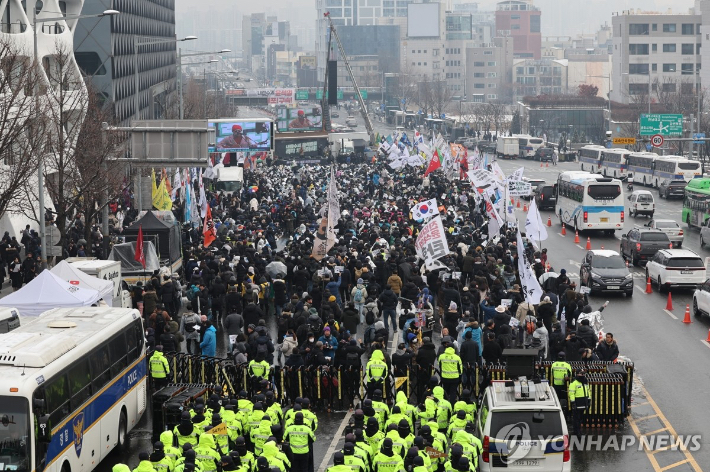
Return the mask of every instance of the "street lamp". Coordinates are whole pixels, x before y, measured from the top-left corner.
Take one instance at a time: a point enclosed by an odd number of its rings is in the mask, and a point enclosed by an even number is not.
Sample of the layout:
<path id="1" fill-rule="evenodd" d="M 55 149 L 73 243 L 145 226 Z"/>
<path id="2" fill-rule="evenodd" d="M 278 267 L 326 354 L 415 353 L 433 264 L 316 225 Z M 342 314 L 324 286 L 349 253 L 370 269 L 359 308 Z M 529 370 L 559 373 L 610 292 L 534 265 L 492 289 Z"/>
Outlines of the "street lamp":
<path id="1" fill-rule="evenodd" d="M 106 10 L 102 13 L 98 14 L 74 15 L 37 19 L 37 14 L 42 10 L 43 2 L 38 0 L 33 9 L 33 32 L 34 68 L 39 69 L 37 29 L 37 25 L 42 23 L 73 20 L 117 15 L 120 12 L 116 10 Z M 47 260 L 45 217 L 44 184 L 44 172 L 43 157 L 40 152 L 38 159 L 38 179 L 39 201 L 41 252 L 42 266 L 46 268 Z M 37 91 L 34 96 L 38 96 Z"/>
<path id="2" fill-rule="evenodd" d="M 229 49 L 223 49 L 219 51 L 211 52 L 200 52 L 184 54 L 185 55 L 181 54 L 181 48 L 178 48 L 177 65 L 177 78 L 178 82 L 179 102 L 179 119 L 184 119 L 183 101 L 182 78 L 181 68 L 183 64 L 182 63 L 182 57 L 191 57 L 205 55 L 228 53 L 232 51 Z M 217 60 L 212 60 L 213 62 L 217 62 Z M 188 65 L 194 65 L 192 63 Z"/>
<path id="3" fill-rule="evenodd" d="M 154 38 L 147 41 L 139 41 L 139 36 L 134 34 L 134 80 L 135 84 L 134 105 L 135 120 L 140 120 L 140 103 L 139 99 L 140 93 L 139 79 L 138 62 L 138 48 L 141 46 L 168 43 L 174 43 L 192 40 L 197 40 L 196 36 L 191 35 L 181 39 L 163 39 L 165 38 L 158 39 Z"/>

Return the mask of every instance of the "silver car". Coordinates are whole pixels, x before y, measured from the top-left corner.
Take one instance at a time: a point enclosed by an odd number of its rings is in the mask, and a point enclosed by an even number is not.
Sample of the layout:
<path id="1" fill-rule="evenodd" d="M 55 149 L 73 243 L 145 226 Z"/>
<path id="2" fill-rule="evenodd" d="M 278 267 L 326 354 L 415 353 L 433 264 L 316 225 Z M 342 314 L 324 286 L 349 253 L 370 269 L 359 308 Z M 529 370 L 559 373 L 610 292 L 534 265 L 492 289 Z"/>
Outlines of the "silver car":
<path id="1" fill-rule="evenodd" d="M 668 219 L 653 219 L 644 226 L 650 228 L 659 229 L 666 233 L 675 247 L 681 247 L 684 239 L 684 231 L 676 221 Z"/>

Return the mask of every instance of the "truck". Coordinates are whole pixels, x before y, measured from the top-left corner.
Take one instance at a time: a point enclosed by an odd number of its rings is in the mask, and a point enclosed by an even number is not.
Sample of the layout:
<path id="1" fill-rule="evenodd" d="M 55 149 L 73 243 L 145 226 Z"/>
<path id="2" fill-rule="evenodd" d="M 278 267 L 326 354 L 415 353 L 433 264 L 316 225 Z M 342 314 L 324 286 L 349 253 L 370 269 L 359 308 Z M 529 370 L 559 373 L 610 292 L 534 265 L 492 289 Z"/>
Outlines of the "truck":
<path id="1" fill-rule="evenodd" d="M 348 155 L 355 152 L 354 140 L 350 139 L 340 139 L 334 142 L 334 156 L 343 155 Z"/>
<path id="2" fill-rule="evenodd" d="M 519 137 L 513 137 L 499 136 L 497 140 L 496 149 L 496 155 L 500 158 L 514 159 L 518 157 L 519 153 Z"/>
<path id="3" fill-rule="evenodd" d="M 215 184 L 215 190 L 225 193 L 231 193 L 238 192 L 242 187 L 244 178 L 243 167 L 239 166 L 233 167 L 220 167 L 217 171 L 217 178 Z"/>
<path id="4" fill-rule="evenodd" d="M 120 261 L 106 260 L 101 260 L 93 258 L 83 258 L 75 257 L 67 260 L 73 267 L 89 275 L 94 276 L 100 279 L 111 281 L 114 286 L 113 292 L 114 306 L 122 306 L 122 300 L 123 296 L 121 286 L 122 274 Z"/>

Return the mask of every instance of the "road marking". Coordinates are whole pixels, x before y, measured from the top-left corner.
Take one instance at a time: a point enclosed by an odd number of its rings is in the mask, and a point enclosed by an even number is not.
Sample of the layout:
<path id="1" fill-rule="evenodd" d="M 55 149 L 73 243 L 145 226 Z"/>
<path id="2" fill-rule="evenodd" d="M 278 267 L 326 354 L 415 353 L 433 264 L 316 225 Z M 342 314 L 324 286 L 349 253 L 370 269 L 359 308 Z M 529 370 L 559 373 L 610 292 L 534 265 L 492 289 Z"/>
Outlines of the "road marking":
<path id="1" fill-rule="evenodd" d="M 582 245 L 576 244 L 576 248 L 577 247 L 580 249 L 584 250 L 586 249 L 581 246 Z"/>
<path id="2" fill-rule="evenodd" d="M 668 315 L 675 320 L 678 320 L 678 317 L 674 315 L 671 311 L 664 309 L 663 311 Z"/>
<path id="3" fill-rule="evenodd" d="M 645 288 L 642 288 L 634 284 L 634 287 L 640 291 L 643 292 L 645 292 Z"/>
<path id="4" fill-rule="evenodd" d="M 706 345 L 706 347 L 710 348 L 710 343 L 707 342 L 707 340 L 701 340 L 702 343 Z"/>
<path id="5" fill-rule="evenodd" d="M 633 415 L 628 416 L 628 420 L 634 434 L 640 442 L 642 437 L 648 437 L 663 431 L 668 431 L 673 440 L 677 442 L 678 438 L 677 433 L 646 389 L 637 376 L 634 383 L 641 391 L 643 397 L 645 397 L 647 403 L 650 404 L 661 423 L 664 427 L 656 431 L 648 433 L 642 434 L 636 422 L 646 418 L 634 419 Z M 688 449 L 681 446 L 677 450 L 685 456 L 685 460 L 670 465 L 665 467 L 661 467 L 654 455 L 657 451 L 650 450 L 645 447 L 643 449 L 647 456 L 652 466 L 656 472 L 662 472 L 686 463 L 690 464 L 693 470 L 697 472 L 701 472 L 701 469 L 696 461 Z M 639 406 L 646 403 L 639 403 L 632 406 Z"/>
<path id="6" fill-rule="evenodd" d="M 352 409 L 346 415 L 334 436 L 331 442 L 331 444 L 318 469 L 318 472 L 324 472 L 330 460 L 333 455 L 338 444 L 343 434 L 344 430 L 347 425 L 349 420 L 352 415 Z"/>

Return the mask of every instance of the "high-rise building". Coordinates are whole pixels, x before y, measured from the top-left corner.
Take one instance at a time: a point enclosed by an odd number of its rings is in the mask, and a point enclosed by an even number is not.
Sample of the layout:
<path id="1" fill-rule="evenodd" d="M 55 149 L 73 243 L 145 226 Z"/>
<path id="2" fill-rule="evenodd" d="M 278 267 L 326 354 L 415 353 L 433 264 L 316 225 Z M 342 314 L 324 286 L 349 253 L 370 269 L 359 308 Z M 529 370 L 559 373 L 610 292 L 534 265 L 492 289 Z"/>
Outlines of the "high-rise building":
<path id="1" fill-rule="evenodd" d="M 541 55 L 541 11 L 529 1 L 521 0 L 505 0 L 497 3 L 495 15 L 496 36 L 513 36 L 514 57 L 519 58 L 527 58 L 540 59 Z"/>
<path id="2" fill-rule="evenodd" d="M 136 116 L 134 101 L 135 89 L 134 41 L 137 37 L 141 43 L 156 40 L 155 44 L 138 46 L 139 106 L 142 118 L 160 118 L 167 96 L 175 91 L 176 71 L 175 14 L 175 0 L 114 0 L 110 2 L 99 0 L 85 0 L 82 14 L 99 14 L 109 8 L 118 10 L 121 14 L 100 19 L 90 18 L 79 20 L 75 35 L 74 52 L 77 63 L 85 76 L 91 77 L 91 83 L 100 93 L 113 102 L 114 114 L 118 121 L 124 123 Z"/>
<path id="3" fill-rule="evenodd" d="M 703 38 L 700 34 L 702 14 L 658 14 L 645 12 L 638 14 L 631 9 L 613 15 L 612 20 L 613 39 L 612 72 L 612 85 L 611 100 L 622 103 L 631 103 L 642 95 L 648 99 L 658 92 L 673 93 L 687 89 L 690 94 L 697 74 L 700 69 L 700 54 Z"/>

